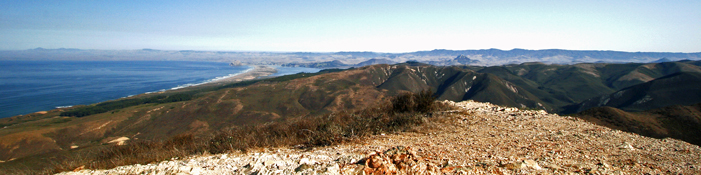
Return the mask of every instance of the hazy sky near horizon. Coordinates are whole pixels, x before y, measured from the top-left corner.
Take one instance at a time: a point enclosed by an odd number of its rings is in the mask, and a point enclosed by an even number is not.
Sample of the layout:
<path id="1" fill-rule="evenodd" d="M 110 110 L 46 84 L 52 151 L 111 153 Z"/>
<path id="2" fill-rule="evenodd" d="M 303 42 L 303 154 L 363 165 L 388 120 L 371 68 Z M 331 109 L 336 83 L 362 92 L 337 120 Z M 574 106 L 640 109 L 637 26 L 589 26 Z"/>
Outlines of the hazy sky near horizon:
<path id="1" fill-rule="evenodd" d="M 351 51 L 402 52 L 439 49 L 465 50 L 494 48 L 508 50 L 515 48 L 530 49 L 550 49 L 676 52 L 701 52 L 701 1 L 695 0 L 682 1 L 634 0 L 607 1 L 599 0 L 577 1 L 553 1 L 549 0 L 527 1 L 301 1 L 130 1 L 71 0 L 60 1 L 4 0 L 0 2 L 0 50 L 19 50 L 39 47 L 48 48 L 113 49 L 212 50 L 235 51 L 305 51 L 318 52 Z"/>

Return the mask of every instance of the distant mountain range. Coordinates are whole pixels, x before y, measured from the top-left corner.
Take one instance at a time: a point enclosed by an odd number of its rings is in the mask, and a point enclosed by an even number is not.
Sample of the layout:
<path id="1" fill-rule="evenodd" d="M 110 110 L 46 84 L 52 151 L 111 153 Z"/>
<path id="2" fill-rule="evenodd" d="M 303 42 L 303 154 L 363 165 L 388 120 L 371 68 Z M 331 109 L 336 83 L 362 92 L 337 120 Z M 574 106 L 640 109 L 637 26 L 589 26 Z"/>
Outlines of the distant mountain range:
<path id="1" fill-rule="evenodd" d="M 415 61 L 439 66 L 452 65 L 468 65 L 489 66 L 526 63 L 527 62 L 538 62 L 550 64 L 603 63 L 625 63 L 632 62 L 639 63 L 662 62 L 685 60 L 701 60 L 701 52 L 691 53 L 647 52 L 595 51 L 587 51 L 552 49 L 544 50 L 526 50 L 522 49 L 504 50 L 495 49 L 473 50 L 439 50 L 398 53 L 354 52 L 327 52 L 323 53 L 309 52 L 232 52 L 228 51 L 158 50 L 149 49 L 135 50 L 92 50 L 70 49 L 50 49 L 36 48 L 38 49 L 0 51 L 0 60 L 89 60 L 93 61 L 104 60 L 151 60 L 206 61 L 229 62 L 239 62 L 243 64 L 300 66 L 322 68 L 343 68 L 368 65 L 362 62 L 370 61 L 387 60 L 382 62 L 386 64 L 410 61 Z"/>

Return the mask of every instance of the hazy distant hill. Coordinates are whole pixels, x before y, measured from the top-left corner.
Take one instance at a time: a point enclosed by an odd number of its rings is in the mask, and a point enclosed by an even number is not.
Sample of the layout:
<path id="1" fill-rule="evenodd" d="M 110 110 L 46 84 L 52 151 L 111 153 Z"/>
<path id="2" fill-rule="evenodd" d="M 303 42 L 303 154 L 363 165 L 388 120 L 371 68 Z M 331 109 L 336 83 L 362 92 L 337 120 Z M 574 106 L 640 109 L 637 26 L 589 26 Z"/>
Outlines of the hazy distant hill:
<path id="1" fill-rule="evenodd" d="M 237 61 L 247 65 L 266 64 L 280 65 L 285 64 L 293 64 L 297 66 L 305 66 L 329 68 L 336 66 L 341 67 L 355 65 L 373 59 L 385 59 L 396 63 L 409 61 L 413 60 L 436 65 L 472 65 L 489 66 L 535 62 L 562 64 L 589 63 L 601 62 L 606 63 L 625 63 L 629 62 L 644 63 L 664 61 L 701 60 L 701 52 L 693 53 L 647 52 L 595 51 L 562 50 L 558 49 L 540 50 L 526 50 L 522 49 L 504 50 L 495 49 L 473 50 L 439 50 L 397 53 L 357 52 L 332 52 L 328 53 L 306 52 L 251 52 L 229 51 L 204 51 L 182 50 L 178 51 L 146 49 L 138 50 L 92 50 L 70 49 L 38 49 L 0 51 L 0 60 L 131 60 L 151 60 L 208 61 L 230 62 Z M 340 61 L 344 64 L 335 64 L 335 61 Z"/>
<path id="2" fill-rule="evenodd" d="M 365 61 L 359 63 L 354 65 L 356 67 L 361 67 L 370 65 L 381 64 L 395 64 L 396 62 L 386 59 L 378 59 L 375 58 Z"/>
<path id="3" fill-rule="evenodd" d="M 320 68 L 346 68 L 350 66 L 349 64 L 346 64 L 338 60 L 334 60 L 332 61 L 322 62 L 302 63 L 289 63 L 283 64 L 280 66 L 291 67 L 301 67 Z"/>

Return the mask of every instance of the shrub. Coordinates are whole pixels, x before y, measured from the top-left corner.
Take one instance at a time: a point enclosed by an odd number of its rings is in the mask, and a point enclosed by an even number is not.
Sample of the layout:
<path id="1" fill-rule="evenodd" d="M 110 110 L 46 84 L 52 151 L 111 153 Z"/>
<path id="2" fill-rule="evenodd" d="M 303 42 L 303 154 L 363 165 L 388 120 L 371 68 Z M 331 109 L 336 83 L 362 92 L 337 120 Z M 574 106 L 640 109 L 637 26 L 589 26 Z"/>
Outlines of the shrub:
<path id="1" fill-rule="evenodd" d="M 392 99 L 392 111 L 400 113 L 409 112 L 413 112 L 428 113 L 434 111 L 436 107 L 435 102 L 436 98 L 433 96 L 433 92 L 430 90 L 423 90 L 418 93 L 407 93 L 401 94 Z"/>
<path id="2" fill-rule="evenodd" d="M 424 122 L 427 114 L 441 108 L 435 104 L 431 91 L 426 90 L 415 94 L 411 93 L 402 94 L 393 98 L 387 103 L 381 104 L 375 107 L 351 112 L 345 111 L 324 116 L 306 117 L 299 117 L 280 122 L 274 122 L 258 125 L 236 126 L 229 129 L 220 131 L 209 136 L 197 136 L 190 134 L 178 135 L 166 140 L 151 140 L 131 141 L 125 146 L 107 145 L 93 149 L 76 150 L 67 155 L 58 157 L 52 166 L 44 167 L 56 172 L 72 170 L 80 166 L 92 169 L 102 169 L 131 164 L 142 164 L 164 160 L 176 157 L 184 157 L 196 154 L 215 153 L 222 153 L 236 151 L 246 151 L 253 148 L 287 146 L 304 147 L 323 146 L 350 142 L 369 135 L 405 131 Z M 48 171 L 44 168 L 41 172 Z"/>

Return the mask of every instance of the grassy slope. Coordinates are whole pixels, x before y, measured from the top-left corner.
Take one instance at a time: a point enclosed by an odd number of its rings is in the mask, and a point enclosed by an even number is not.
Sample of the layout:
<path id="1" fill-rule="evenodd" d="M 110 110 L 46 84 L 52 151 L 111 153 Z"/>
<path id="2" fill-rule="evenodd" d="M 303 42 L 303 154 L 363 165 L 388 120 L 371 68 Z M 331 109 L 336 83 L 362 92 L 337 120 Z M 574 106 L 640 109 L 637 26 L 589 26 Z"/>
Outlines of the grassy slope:
<path id="1" fill-rule="evenodd" d="M 216 131 L 242 125 L 249 125 L 286 120 L 297 117 L 314 116 L 348 110 L 361 109 L 387 101 L 386 97 L 405 92 L 418 92 L 425 89 L 430 89 L 436 92 L 435 96 L 442 100 L 446 99 L 458 101 L 468 99 L 491 102 L 502 105 L 537 108 L 536 96 L 497 77 L 455 67 L 441 67 L 401 64 L 399 65 L 377 65 L 338 72 L 331 72 L 323 74 L 301 74 L 290 77 L 283 77 L 254 82 L 250 82 L 221 86 L 207 86 L 157 94 L 151 94 L 134 97 L 134 99 L 145 99 L 162 96 L 166 99 L 171 96 L 184 93 L 189 94 L 192 99 L 157 101 L 150 103 L 131 103 L 124 105 L 115 100 L 115 106 L 125 107 L 111 109 L 107 112 L 81 117 L 60 118 L 61 124 L 42 125 L 36 122 L 28 122 L 10 127 L 0 139 L 11 137 L 42 141 L 41 148 L 23 145 L 20 139 L 3 142 L 0 152 L 5 160 L 49 151 L 69 150 L 71 146 L 79 146 L 79 149 L 103 144 L 115 138 L 127 137 L 133 140 L 158 140 L 182 134 L 206 135 Z M 56 122 L 49 118 L 57 116 L 57 111 L 44 116 L 43 122 Z M 103 105 L 98 104 L 74 109 L 79 110 Z M 12 134 L 24 134 L 23 138 Z M 12 148 L 20 146 L 20 150 Z"/>
<path id="2" fill-rule="evenodd" d="M 14 173 L 27 174 L 45 174 L 72 170 L 78 167 L 97 169 L 112 168 L 116 166 L 134 164 L 142 164 L 169 159 L 173 157 L 186 157 L 194 154 L 221 153 L 233 151 L 244 151 L 257 148 L 287 146 L 312 146 L 336 144 L 354 140 L 364 136 L 382 133 L 391 133 L 408 129 L 425 121 L 424 117 L 430 117 L 432 113 L 438 110 L 449 110 L 448 106 L 435 103 L 435 99 L 430 91 L 423 91 L 415 94 L 402 94 L 385 103 L 375 105 L 364 109 L 319 116 L 291 118 L 285 120 L 268 122 L 264 124 L 237 126 L 203 135 L 198 136 L 191 133 L 180 134 L 164 139 L 130 141 L 126 146 L 107 145 L 95 146 L 67 151 L 52 152 L 37 156 L 26 157 L 6 163 L 0 164 L 0 174 Z"/>

